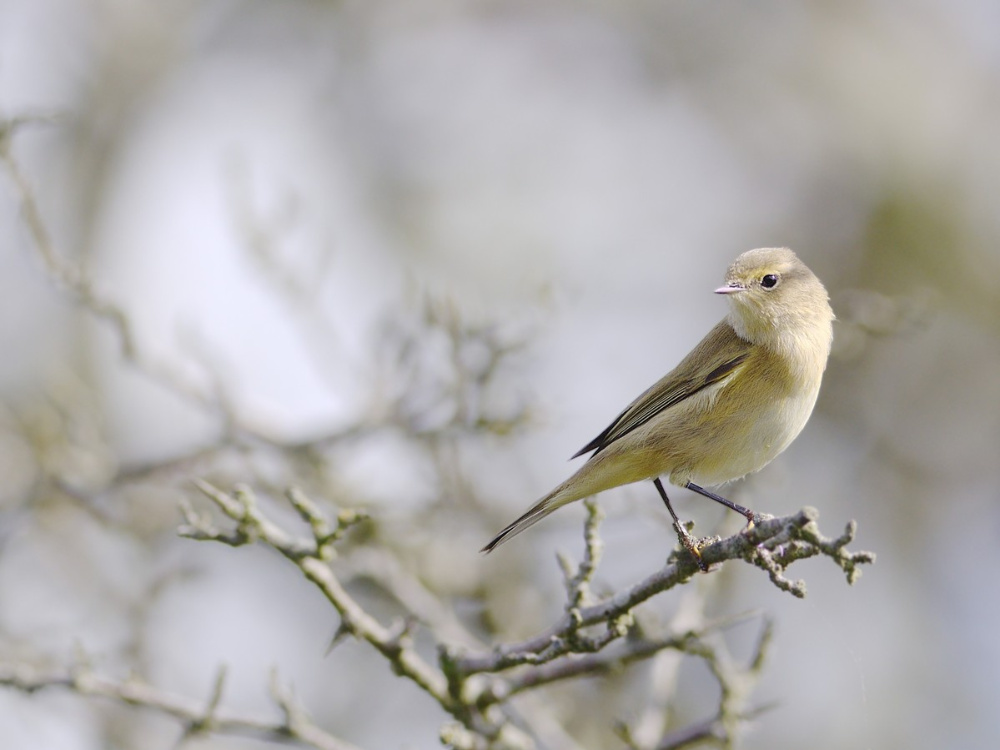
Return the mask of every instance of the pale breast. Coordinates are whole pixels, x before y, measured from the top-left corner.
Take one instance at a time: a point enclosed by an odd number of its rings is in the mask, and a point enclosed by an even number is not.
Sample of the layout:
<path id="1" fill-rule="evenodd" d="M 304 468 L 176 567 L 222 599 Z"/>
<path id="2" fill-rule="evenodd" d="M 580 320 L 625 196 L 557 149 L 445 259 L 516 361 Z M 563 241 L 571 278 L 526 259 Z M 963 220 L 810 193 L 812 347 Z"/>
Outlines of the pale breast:
<path id="1" fill-rule="evenodd" d="M 692 425 L 686 460 L 681 462 L 671 474 L 671 483 L 684 485 L 688 480 L 700 485 L 719 485 L 760 470 L 787 448 L 803 429 L 811 414 L 817 399 L 821 376 L 821 371 L 803 387 L 788 387 L 788 381 L 759 381 L 760 387 L 736 393 L 725 382 L 712 396 L 712 403 Z"/>

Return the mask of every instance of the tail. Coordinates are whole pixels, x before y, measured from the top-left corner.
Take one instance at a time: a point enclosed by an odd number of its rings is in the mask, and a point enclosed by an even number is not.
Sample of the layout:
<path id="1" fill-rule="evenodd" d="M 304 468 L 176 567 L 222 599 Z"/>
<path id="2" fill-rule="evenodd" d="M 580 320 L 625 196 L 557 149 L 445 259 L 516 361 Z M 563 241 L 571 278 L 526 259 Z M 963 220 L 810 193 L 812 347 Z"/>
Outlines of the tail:
<path id="1" fill-rule="evenodd" d="M 530 509 L 495 536 L 480 552 L 487 553 L 514 536 L 522 532 L 564 505 L 599 492 L 603 487 L 596 486 L 587 480 L 592 466 L 586 465 L 575 474 L 554 489 L 534 505 Z"/>
<path id="2" fill-rule="evenodd" d="M 510 524 L 500 532 L 485 546 L 480 551 L 487 554 L 504 542 L 527 529 L 553 512 L 565 503 L 555 502 L 556 491 L 538 502 L 520 517 Z"/>
<path id="3" fill-rule="evenodd" d="M 591 496 L 610 488 L 657 475 L 655 467 L 651 469 L 643 451 L 632 450 L 626 457 L 612 448 L 596 453 L 573 475 L 540 500 L 525 513 L 495 536 L 480 552 L 488 553 L 504 542 L 535 524 L 562 506 L 585 497 Z"/>

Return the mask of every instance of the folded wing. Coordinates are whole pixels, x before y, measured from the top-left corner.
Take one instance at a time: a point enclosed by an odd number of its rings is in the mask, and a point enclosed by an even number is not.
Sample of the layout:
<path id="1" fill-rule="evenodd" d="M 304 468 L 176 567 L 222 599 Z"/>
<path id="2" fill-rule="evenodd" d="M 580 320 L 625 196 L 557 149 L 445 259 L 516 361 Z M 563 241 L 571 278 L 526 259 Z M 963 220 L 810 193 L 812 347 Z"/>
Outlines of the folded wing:
<path id="1" fill-rule="evenodd" d="M 592 451 L 596 453 L 666 410 L 682 402 L 708 387 L 735 373 L 746 360 L 751 350 L 751 344 L 739 337 L 727 320 L 722 320 L 676 368 L 643 393 L 618 416 L 608 427 L 573 456 L 575 458 Z"/>

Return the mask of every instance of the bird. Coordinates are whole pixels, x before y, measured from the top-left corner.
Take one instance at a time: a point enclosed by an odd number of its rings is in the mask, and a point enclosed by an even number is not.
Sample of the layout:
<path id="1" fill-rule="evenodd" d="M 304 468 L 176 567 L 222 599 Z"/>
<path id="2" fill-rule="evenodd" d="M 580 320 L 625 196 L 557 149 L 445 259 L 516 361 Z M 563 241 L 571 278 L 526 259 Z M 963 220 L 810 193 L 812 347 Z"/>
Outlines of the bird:
<path id="1" fill-rule="evenodd" d="M 806 425 L 816 402 L 832 344 L 834 315 L 825 286 L 790 248 L 758 248 L 741 253 L 728 268 L 724 285 L 713 291 L 727 298 L 728 313 L 675 368 L 638 397 L 572 458 L 590 454 L 584 465 L 496 535 L 480 552 L 488 553 L 563 506 L 615 487 L 651 479 L 669 511 L 679 535 L 687 534 L 672 506 L 660 478 L 707 497 L 745 516 L 752 526 L 757 514 L 705 488 L 726 484 L 762 469 L 788 447 Z M 697 556 L 689 536 L 680 541 Z"/>

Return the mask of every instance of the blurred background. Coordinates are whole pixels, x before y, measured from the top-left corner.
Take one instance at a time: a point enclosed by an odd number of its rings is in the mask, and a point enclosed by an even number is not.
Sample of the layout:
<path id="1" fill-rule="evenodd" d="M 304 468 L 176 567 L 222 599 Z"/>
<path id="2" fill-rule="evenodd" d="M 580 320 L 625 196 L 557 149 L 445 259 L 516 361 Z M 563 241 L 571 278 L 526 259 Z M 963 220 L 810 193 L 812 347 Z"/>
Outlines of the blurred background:
<path id="1" fill-rule="evenodd" d="M 357 643 L 324 654 L 337 619 L 310 587 L 276 556 L 177 539 L 178 504 L 192 476 L 305 486 L 329 502 L 365 506 L 428 587 L 473 609 L 485 600 L 497 633 L 507 638 L 533 633 L 560 614 L 555 549 L 579 553 L 583 508 L 568 508 L 485 559 L 476 552 L 491 535 L 572 470 L 566 461 L 640 392 L 674 365 L 726 311 L 712 293 L 733 257 L 750 247 L 790 245 L 828 286 L 839 322 L 823 392 L 809 427 L 781 458 L 727 495 L 758 510 L 781 515 L 813 504 L 828 535 L 858 519 L 858 547 L 879 557 L 854 588 L 822 560 L 796 568 L 811 590 L 805 602 L 776 591 L 761 572 L 735 563 L 716 575 L 718 614 L 760 609 L 776 619 L 776 637 L 757 699 L 778 704 L 746 732 L 745 748 L 983 748 L 1000 739 L 1000 595 L 1000 145 L 1000 5 L 989 0 L 782 2 L 353 2 L 0 0 L 0 118 L 41 117 L 10 135 L 9 150 L 35 195 L 57 262 L 85 268 L 96 293 L 126 314 L 129 336 L 75 302 L 26 226 L 22 194 L 7 168 L 0 184 L 0 660 L 68 665 L 78 650 L 108 672 L 135 670 L 162 688 L 207 700 L 217 665 L 229 665 L 228 706 L 274 714 L 265 686 L 274 667 L 323 726 L 365 747 L 435 747 L 443 715 Z M 5 748 L 173 747 L 176 725 L 63 693 L 1 692 L 0 733 Z M 638 485 L 606 493 L 604 586 L 621 587 L 658 568 L 674 540 L 653 487 Z M 630 714 L 629 692 L 622 688 L 590 728 L 562 692 L 552 695 L 552 714 L 582 746 L 617 746 L 601 731 Z M 712 504 L 677 489 L 674 504 L 703 534 L 739 528 Z M 320 466 L 273 447 L 328 438 Z M 464 401 L 440 398 L 466 372 L 489 373 Z M 703 674 L 671 709 L 697 715 Z M 595 681 L 576 709 L 621 684 Z M 198 747 L 260 746 L 217 737 Z"/>

